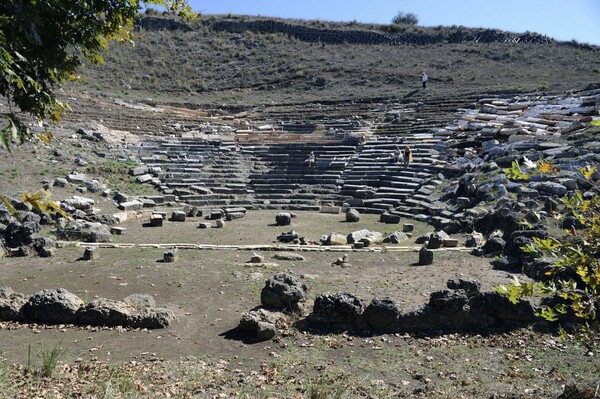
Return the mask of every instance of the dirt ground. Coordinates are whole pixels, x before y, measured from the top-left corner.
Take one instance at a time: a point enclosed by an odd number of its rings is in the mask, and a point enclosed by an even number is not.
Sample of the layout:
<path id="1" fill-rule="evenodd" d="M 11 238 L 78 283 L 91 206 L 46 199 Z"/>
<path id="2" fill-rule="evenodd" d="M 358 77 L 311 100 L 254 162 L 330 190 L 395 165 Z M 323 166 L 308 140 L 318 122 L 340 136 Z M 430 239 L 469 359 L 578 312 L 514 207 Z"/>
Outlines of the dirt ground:
<path id="1" fill-rule="evenodd" d="M 467 277 L 479 280 L 485 290 L 513 279 L 513 275 L 492 269 L 488 259 L 474 257 L 463 251 L 439 251 L 432 266 L 416 266 L 419 246 L 412 240 L 398 246 L 360 252 L 298 251 L 306 260 L 293 262 L 272 259 L 285 248 L 260 252 L 267 262 L 278 263 L 273 268 L 248 265 L 253 249 L 180 249 L 178 262 L 168 264 L 160 261 L 169 244 L 246 245 L 274 246 L 277 235 L 292 229 L 313 242 L 331 231 L 344 234 L 363 228 L 388 234 L 403 226 L 378 223 L 378 215 L 363 215 L 359 224 L 345 223 L 343 215 L 298 212 L 290 227 L 274 226 L 276 211 L 249 211 L 245 218 L 226 223 L 223 229 L 199 229 L 200 217 L 181 223 L 167 221 L 162 228 L 143 227 L 149 216 L 132 217 L 123 225 L 128 231 L 112 240 L 123 248 L 100 248 L 98 260 L 82 261 L 83 246 L 61 246 L 53 257 L 0 258 L 0 283 L 28 296 L 42 289 L 65 288 L 87 301 L 99 296 L 119 300 L 133 293 L 153 294 L 158 305 L 173 308 L 178 320 L 166 329 L 155 331 L 0 323 L 0 398 L 117 398 L 294 397 L 340 397 L 523 398 L 555 398 L 566 384 L 588 385 L 597 380 L 600 370 L 594 352 L 575 343 L 527 329 L 484 337 L 454 334 L 439 336 L 386 335 L 366 337 L 337 334 L 314 335 L 292 329 L 271 342 L 253 343 L 233 334 L 242 314 L 260 304 L 260 291 L 266 279 L 282 270 L 299 278 L 309 286 L 309 308 L 317 294 L 329 291 L 349 291 L 362 297 L 367 303 L 377 296 L 392 296 L 404 310 L 426 302 L 432 291 L 446 288 L 446 280 Z M 27 145 L 13 148 L 13 155 L 0 158 L 0 193 L 14 195 L 41 188 L 43 181 L 65 176 L 71 169 L 85 170 L 72 162 L 80 154 L 90 161 L 102 161 L 90 151 L 75 146 L 64 135 L 56 138 L 52 147 Z M 65 349 L 53 378 L 42 378 L 30 370 L 40 368 L 43 355 L 53 348 Z M 79 194 L 72 187 L 52 190 L 57 201 L 76 194 L 96 199 L 96 207 L 107 214 L 117 211 L 113 201 L 95 194 Z M 340 269 L 330 264 L 347 252 L 352 268 Z M 424 224 L 407 220 L 415 225 L 414 238 L 432 229 Z M 62 160 L 52 155 L 54 148 L 64 153 Z"/>
<path id="2" fill-rule="evenodd" d="M 305 261 L 285 261 L 272 259 L 279 251 L 262 251 L 266 261 L 279 265 L 270 267 L 257 267 L 248 263 L 253 251 L 243 250 L 210 250 L 180 249 L 178 261 L 171 264 L 161 262 L 165 248 L 101 248 L 98 260 L 82 261 L 83 247 L 61 247 L 53 258 L 4 258 L 0 266 L 1 283 L 27 295 L 46 288 L 65 288 L 88 301 L 98 296 L 120 300 L 131 293 L 148 293 L 153 295 L 159 305 L 174 308 L 179 320 L 165 331 L 133 332 L 98 331 L 93 333 L 93 339 L 87 339 L 90 331 L 68 328 L 68 335 L 74 335 L 71 355 L 75 358 L 89 356 L 120 361 L 129 360 L 145 352 L 156 352 L 160 357 L 175 358 L 186 355 L 228 355 L 244 353 L 249 347 L 240 349 L 239 342 L 229 340 L 222 335 L 236 326 L 242 313 L 260 304 L 260 292 L 266 279 L 279 272 L 285 271 L 303 279 L 310 288 L 309 304 L 318 293 L 329 291 L 348 291 L 358 294 L 368 301 L 377 296 L 392 296 L 406 309 L 427 301 L 430 292 L 444 288 L 448 279 L 468 276 L 479 280 L 487 290 L 494 284 L 506 282 L 510 277 L 504 272 L 492 270 L 487 259 L 468 257 L 462 252 L 438 251 L 434 266 L 414 266 L 418 259 L 418 247 L 411 241 L 404 245 L 403 252 L 391 252 L 397 248 L 375 252 L 347 252 L 352 267 L 343 269 L 330 265 L 345 252 L 299 252 Z M 278 233 L 289 229 L 272 225 L 276 211 L 250 211 L 245 218 L 227 223 L 224 229 L 197 229 L 198 221 L 168 222 L 161 228 L 141 227 L 146 219 L 131 220 L 122 226 L 129 228 L 126 234 L 115 238 L 118 243 L 150 244 L 154 243 L 257 244 L 271 243 Z M 363 228 L 391 231 L 392 226 L 378 223 L 376 215 L 366 215 L 360 223 L 342 223 L 343 215 L 299 213 L 291 227 L 298 231 L 334 231 L 345 233 Z M 1 331 L 7 335 L 0 346 L 5 357 L 18 362 L 27 343 L 61 339 L 67 334 L 58 328 L 39 331 L 29 330 Z M 90 352 L 99 342 L 104 344 L 101 350 Z M 252 357 L 255 346 L 251 346 L 245 357 Z"/>
<path id="3" fill-rule="evenodd" d="M 512 279 L 512 275 L 490 268 L 489 259 L 474 257 L 463 251 L 438 251 L 432 266 L 416 266 L 419 248 L 412 240 L 401 246 L 361 252 L 299 251 L 305 261 L 285 261 L 272 259 L 279 251 L 260 251 L 267 262 L 278 263 L 271 267 L 258 267 L 248 263 L 253 250 L 216 249 L 212 250 L 180 249 L 177 263 L 161 263 L 165 249 L 142 245 L 159 243 L 218 244 L 272 244 L 277 234 L 290 229 L 273 225 L 276 211 L 249 211 L 245 218 L 227 223 L 223 229 L 198 229 L 199 218 L 181 222 L 166 222 L 162 228 L 142 227 L 147 217 L 133 218 L 123 225 L 128 229 L 125 235 L 114 237 L 117 244 L 135 244 L 128 248 L 101 248 L 98 260 L 82 261 L 83 247 L 67 246 L 59 249 L 53 258 L 7 258 L 0 261 L 0 283 L 28 296 L 41 289 L 64 287 L 87 301 L 97 297 L 121 299 L 132 293 L 152 293 L 158 305 L 174 309 L 178 320 L 166 329 L 153 331 L 55 326 L 20 325 L 13 323 L 0 323 L 0 354 L 5 363 L 26 366 L 33 352 L 34 362 L 49 348 L 64 347 L 63 367 L 53 381 L 21 383 L 29 389 L 14 397 L 33 397 L 40 392 L 56 392 L 57 397 L 101 397 L 102 389 L 90 382 L 74 384 L 89 395 L 78 396 L 55 387 L 61 382 L 69 381 L 69 365 L 88 366 L 97 371 L 77 378 L 111 381 L 102 373 L 120 366 L 131 380 L 153 387 L 151 392 L 133 388 L 128 396 L 121 392 L 122 397 L 159 397 L 169 384 L 183 384 L 171 397 L 304 397 L 310 390 L 343 387 L 346 397 L 486 397 L 518 390 L 521 397 L 549 397 L 558 393 L 566 381 L 588 381 L 600 370 L 593 358 L 581 347 L 561 343 L 554 337 L 523 330 L 488 337 L 452 335 L 420 338 L 404 335 L 355 337 L 344 334 L 310 335 L 293 329 L 274 341 L 255 343 L 243 339 L 233 332 L 242 313 L 260 304 L 260 292 L 266 278 L 281 271 L 293 274 L 309 286 L 309 306 L 318 293 L 329 291 L 351 291 L 368 301 L 377 296 L 392 296 L 404 310 L 427 301 L 431 291 L 444 289 L 447 279 L 465 277 L 478 279 L 485 290 Z M 345 223 L 343 215 L 336 215 L 300 212 L 290 228 L 317 236 L 333 231 L 345 233 L 363 228 L 389 232 L 400 226 L 380 224 L 376 215 L 365 215 L 358 224 Z M 353 267 L 343 269 L 330 265 L 346 252 Z M 430 228 L 416 222 L 416 236 Z M 165 373 L 165 382 L 156 381 L 156 373 Z M 202 392 L 208 396 L 193 396 L 193 392 Z"/>

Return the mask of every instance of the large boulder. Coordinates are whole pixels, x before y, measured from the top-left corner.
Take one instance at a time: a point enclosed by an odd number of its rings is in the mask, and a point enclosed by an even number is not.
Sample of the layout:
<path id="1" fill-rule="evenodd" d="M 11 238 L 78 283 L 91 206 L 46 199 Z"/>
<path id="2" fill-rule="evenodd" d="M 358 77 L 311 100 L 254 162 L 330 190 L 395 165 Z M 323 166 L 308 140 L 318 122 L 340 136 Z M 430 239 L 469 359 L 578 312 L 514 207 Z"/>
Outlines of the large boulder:
<path id="1" fill-rule="evenodd" d="M 56 234 L 59 239 L 70 240 L 76 240 L 86 242 L 108 242 L 112 241 L 112 235 L 108 226 L 100 223 L 89 223 L 87 222 L 80 225 L 72 226 L 67 226 L 64 228 L 57 229 Z"/>
<path id="2" fill-rule="evenodd" d="M 347 242 L 350 244 L 354 244 L 352 243 L 358 242 L 363 238 L 368 237 L 366 236 L 372 235 L 370 231 L 366 229 L 362 229 L 351 233 L 347 235 Z"/>
<path id="3" fill-rule="evenodd" d="M 0 321 L 19 321 L 20 315 L 20 311 L 21 307 L 25 304 L 26 300 L 22 294 L 15 292 L 9 287 L 0 286 Z"/>
<path id="4" fill-rule="evenodd" d="M 375 331 L 385 331 L 388 327 L 393 325 L 397 320 L 400 314 L 399 308 L 394 300 L 388 297 L 382 297 L 378 298 L 374 298 L 370 304 L 366 308 L 363 315 L 365 320 L 369 327 Z"/>
<path id="5" fill-rule="evenodd" d="M 251 336 L 259 341 L 265 341 L 274 338 L 278 329 L 286 329 L 290 324 L 288 317 L 283 313 L 275 311 L 271 311 L 263 308 L 260 308 L 243 314 L 238 327 L 241 331 Z"/>
<path id="6" fill-rule="evenodd" d="M 482 248 L 483 253 L 487 255 L 494 255 L 503 252 L 506 245 L 506 243 L 504 239 L 500 237 L 492 237 L 486 241 Z"/>
<path id="7" fill-rule="evenodd" d="M 514 325 L 523 325 L 537 321 L 534 308 L 530 302 L 526 300 L 521 300 L 516 304 L 511 303 L 506 296 L 496 292 L 484 292 L 470 299 L 470 317 L 476 327 L 479 321 L 482 325 L 481 327 L 485 327 L 485 324 L 490 323 L 490 327 L 510 327 Z"/>
<path id="8" fill-rule="evenodd" d="M 126 326 L 131 316 L 135 311 L 135 309 L 126 303 L 109 299 L 99 298 L 92 301 L 77 311 L 77 323 L 82 325 L 103 326 L 107 326 L 111 327 L 116 326 Z"/>
<path id="9" fill-rule="evenodd" d="M 161 329 L 167 327 L 177 318 L 172 310 L 165 308 L 146 308 L 138 313 L 131 315 L 128 320 L 127 324 L 132 327 L 136 328 L 157 329 Z"/>
<path id="10" fill-rule="evenodd" d="M 407 234 L 403 232 L 395 231 L 388 236 L 384 238 L 383 242 L 386 243 L 398 244 L 402 242 L 407 241 L 409 238 Z"/>
<path id="11" fill-rule="evenodd" d="M 327 293 L 319 294 L 314 302 L 313 311 L 309 318 L 310 322 L 317 324 L 335 328 L 350 329 L 355 328 L 362 325 L 361 318 L 365 308 L 364 300 L 356 295 L 346 292 L 340 292 L 338 293 Z"/>
<path id="12" fill-rule="evenodd" d="M 76 315 L 78 310 L 83 306 L 83 302 L 80 298 L 63 288 L 53 290 L 42 290 L 31 296 L 21 309 L 21 318 L 26 321 L 44 324 L 71 324 L 75 323 L 77 319 Z"/>
<path id="13" fill-rule="evenodd" d="M 465 247 L 479 247 L 484 243 L 484 239 L 483 234 L 482 234 L 478 232 L 472 232 L 472 233 L 468 235 L 465 241 Z"/>
<path id="14" fill-rule="evenodd" d="M 450 315 L 464 311 L 469 299 L 464 290 L 459 289 L 457 290 L 446 290 L 436 291 L 430 294 L 429 306 L 438 312 L 446 315 Z"/>
<path id="15" fill-rule="evenodd" d="M 261 304 L 266 307 L 271 307 L 288 310 L 297 310 L 299 302 L 304 302 L 306 299 L 308 288 L 305 284 L 301 283 L 294 277 L 284 273 L 280 273 L 267 280 L 261 292 Z"/>
<path id="16" fill-rule="evenodd" d="M 286 226 L 291 224 L 292 214 L 290 213 L 278 213 L 275 218 L 276 220 L 276 224 L 279 226 Z"/>
<path id="17" fill-rule="evenodd" d="M 347 242 L 347 237 L 344 235 L 337 233 L 333 232 L 326 236 L 324 244 L 327 245 L 345 245 L 349 242 Z"/>
<path id="18" fill-rule="evenodd" d="M 357 209 L 349 208 L 346 212 L 346 222 L 354 223 L 360 221 L 360 214 Z"/>
<path id="19" fill-rule="evenodd" d="M 522 272 L 529 277 L 535 280 L 540 281 L 547 281 L 553 278 L 550 274 L 555 268 L 555 258 L 541 258 L 533 261 L 534 262 L 526 263 L 523 267 Z"/>
<path id="20" fill-rule="evenodd" d="M 474 296 L 479 294 L 481 286 L 479 282 L 476 280 L 465 278 L 461 278 L 457 281 L 451 279 L 447 281 L 447 287 L 452 290 L 463 290 L 469 299 Z"/>
<path id="21" fill-rule="evenodd" d="M 54 239 L 50 237 L 40 237 L 33 240 L 33 247 L 37 254 L 41 257 L 49 257 L 53 256 L 56 248 L 56 243 Z"/>
<path id="22" fill-rule="evenodd" d="M 94 199 L 77 196 L 73 196 L 62 201 L 62 204 L 81 210 L 85 211 L 87 210 L 91 210 L 95 204 Z"/>

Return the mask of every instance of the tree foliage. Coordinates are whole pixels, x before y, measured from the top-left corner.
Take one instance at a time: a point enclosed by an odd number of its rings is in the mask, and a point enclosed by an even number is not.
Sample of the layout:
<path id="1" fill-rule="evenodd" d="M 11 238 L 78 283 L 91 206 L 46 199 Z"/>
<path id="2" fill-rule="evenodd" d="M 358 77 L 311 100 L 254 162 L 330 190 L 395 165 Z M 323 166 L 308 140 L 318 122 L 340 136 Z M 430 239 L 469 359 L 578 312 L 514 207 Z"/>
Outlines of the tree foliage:
<path id="1" fill-rule="evenodd" d="M 142 6 L 140 0 L 3 0 L 0 4 L 0 93 L 7 99 L 9 111 L 0 115 L 6 121 L 0 132 L 0 143 L 7 148 L 12 140 L 23 141 L 32 135 L 27 127 L 16 115 L 17 109 L 31 115 L 38 120 L 58 121 L 67 106 L 56 98 L 55 89 L 58 84 L 77 79 L 76 70 L 84 58 L 96 63 L 103 62 L 102 54 L 107 50 L 109 41 L 132 42 L 134 17 Z M 171 12 L 187 17 L 195 16 L 184 0 L 151 0 L 147 2 L 165 7 Z"/>
<path id="2" fill-rule="evenodd" d="M 592 331 L 600 333 L 600 201 L 598 181 L 592 180 L 596 173 L 596 167 L 587 166 L 579 169 L 577 177 L 581 185 L 587 188 L 585 192 L 577 191 L 570 196 L 563 199 L 564 211 L 556 212 L 551 216 L 560 221 L 568 217 L 571 219 L 564 238 L 549 237 L 545 239 L 533 238 L 533 243 L 521 249 L 538 257 L 544 256 L 554 259 L 553 266 L 545 275 L 545 281 L 526 283 L 520 282 L 516 279 L 511 285 L 497 287 L 498 291 L 506 295 L 511 302 L 515 303 L 523 298 L 530 297 L 537 293 L 543 299 L 538 315 L 549 321 L 569 321 L 578 324 L 577 334 L 584 338 L 589 338 Z M 511 168 L 504 169 L 504 173 L 513 180 L 527 180 L 532 174 L 541 174 L 558 173 L 557 169 L 548 162 L 543 160 L 527 165 L 533 168 L 524 172 L 515 161 Z"/>
<path id="3" fill-rule="evenodd" d="M 399 11 L 392 19 L 392 24 L 397 25 L 408 25 L 412 26 L 417 25 L 419 21 L 417 16 L 413 13 L 407 13 Z"/>

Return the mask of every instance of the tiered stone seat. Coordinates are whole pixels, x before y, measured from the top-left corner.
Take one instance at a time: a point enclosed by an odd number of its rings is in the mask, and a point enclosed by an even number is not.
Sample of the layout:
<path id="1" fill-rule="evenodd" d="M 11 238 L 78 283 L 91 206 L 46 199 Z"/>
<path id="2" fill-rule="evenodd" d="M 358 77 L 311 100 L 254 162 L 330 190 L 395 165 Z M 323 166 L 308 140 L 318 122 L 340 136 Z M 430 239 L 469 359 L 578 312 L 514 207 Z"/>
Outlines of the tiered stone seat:
<path id="1" fill-rule="evenodd" d="M 294 209 L 318 209 L 323 202 L 332 202 L 341 205 L 345 197 L 338 195 L 338 187 L 342 184 L 341 177 L 346 165 L 353 157 L 356 146 L 349 143 L 345 145 L 313 143 L 288 143 L 286 144 L 273 144 L 269 146 L 254 147 L 254 154 L 270 169 L 265 173 L 254 173 L 249 176 L 254 190 L 258 206 L 273 208 L 285 206 Z M 312 150 L 316 156 L 316 163 L 312 168 L 308 165 L 307 160 Z"/>

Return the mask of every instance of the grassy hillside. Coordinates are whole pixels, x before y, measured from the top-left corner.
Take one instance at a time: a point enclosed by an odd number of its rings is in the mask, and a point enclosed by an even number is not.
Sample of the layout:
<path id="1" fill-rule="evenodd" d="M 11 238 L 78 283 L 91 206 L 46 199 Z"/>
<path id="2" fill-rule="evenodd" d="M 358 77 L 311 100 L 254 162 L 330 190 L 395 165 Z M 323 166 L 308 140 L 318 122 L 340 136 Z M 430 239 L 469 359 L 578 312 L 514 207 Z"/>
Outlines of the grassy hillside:
<path id="1" fill-rule="evenodd" d="M 259 33 L 248 30 L 235 33 L 214 30 L 215 22 L 247 20 L 251 17 L 203 17 L 189 24 L 166 18 L 140 31 L 135 46 L 112 44 L 104 65 L 83 67 L 82 74 L 85 81 L 76 88 L 126 98 L 197 104 L 228 104 L 249 105 L 274 102 L 296 102 L 383 97 L 401 97 L 419 88 L 421 71 L 426 71 L 430 78 L 430 90 L 443 97 L 463 92 L 507 92 L 511 93 L 552 92 L 581 88 L 600 80 L 600 48 L 571 42 L 562 43 L 551 40 L 546 44 L 493 42 L 489 43 L 473 42 L 453 43 L 381 45 L 340 43 L 334 44 L 305 41 L 284 33 Z M 316 27 L 333 31 L 366 31 L 425 38 L 471 34 L 475 37 L 483 30 L 470 30 L 463 27 L 408 28 L 373 25 L 326 23 L 318 21 L 276 20 L 293 26 Z"/>

